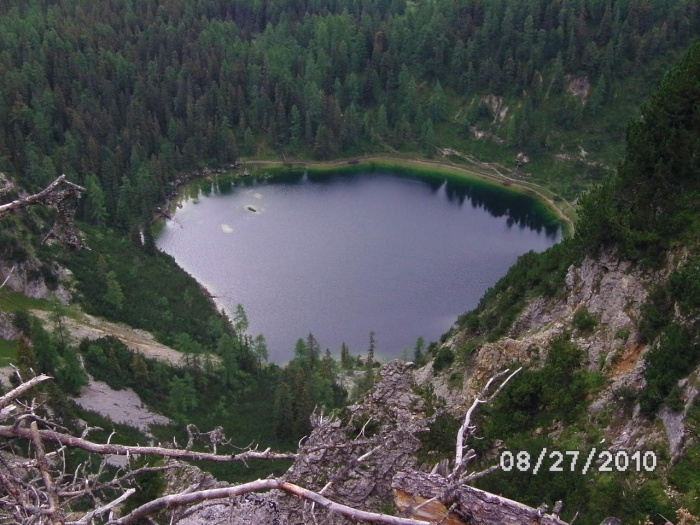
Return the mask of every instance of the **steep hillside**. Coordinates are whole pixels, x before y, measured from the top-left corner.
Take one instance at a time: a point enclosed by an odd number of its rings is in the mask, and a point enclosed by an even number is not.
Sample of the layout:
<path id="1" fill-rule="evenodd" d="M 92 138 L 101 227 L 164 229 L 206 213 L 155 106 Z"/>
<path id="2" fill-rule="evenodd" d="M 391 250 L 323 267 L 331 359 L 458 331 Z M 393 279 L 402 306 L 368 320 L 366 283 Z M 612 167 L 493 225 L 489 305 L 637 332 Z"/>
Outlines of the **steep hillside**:
<path id="1" fill-rule="evenodd" d="M 479 447 L 485 455 L 525 449 L 534 459 L 546 448 L 544 464 L 549 473 L 559 451 L 578 451 L 583 455 L 597 447 L 593 472 L 565 472 L 544 476 L 526 472 L 503 472 L 482 480 L 481 486 L 535 505 L 542 501 L 564 500 L 584 523 L 598 523 L 608 514 L 631 522 L 649 516 L 654 523 L 683 505 L 698 514 L 698 472 L 700 468 L 700 301 L 700 229 L 700 113 L 700 43 L 695 43 L 679 66 L 669 72 L 642 111 L 642 117 L 628 127 L 628 151 L 615 177 L 583 198 L 575 237 L 541 255 L 525 255 L 501 282 L 488 292 L 477 309 L 464 315 L 435 351 L 435 358 L 417 377 L 456 402 L 469 403 L 493 374 L 509 366 L 526 366 L 483 416 L 484 440 Z M 656 459 L 653 469 L 604 462 L 608 450 L 616 458 L 629 458 L 638 451 Z M 609 490 L 626 492 L 622 499 L 607 496 Z"/>

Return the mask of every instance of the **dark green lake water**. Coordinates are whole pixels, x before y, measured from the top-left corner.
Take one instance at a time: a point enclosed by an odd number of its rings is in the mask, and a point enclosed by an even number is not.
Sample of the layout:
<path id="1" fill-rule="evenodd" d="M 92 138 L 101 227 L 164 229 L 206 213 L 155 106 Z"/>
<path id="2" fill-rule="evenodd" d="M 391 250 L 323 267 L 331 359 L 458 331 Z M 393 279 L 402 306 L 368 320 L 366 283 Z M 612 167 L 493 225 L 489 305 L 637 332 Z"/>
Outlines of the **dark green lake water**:
<path id="1" fill-rule="evenodd" d="M 448 330 L 460 314 L 476 306 L 481 295 L 502 276 L 520 255 L 530 250 L 542 251 L 560 240 L 560 230 L 532 199 L 497 188 L 441 178 L 419 179 L 388 173 L 292 175 L 269 182 L 254 181 L 217 183 L 192 191 L 163 230 L 157 241 L 159 247 L 174 256 L 177 262 L 208 288 L 222 306 L 232 313 L 238 303 L 243 304 L 249 317 L 251 334 L 264 333 L 273 362 L 284 363 L 293 356 L 295 341 L 310 332 L 337 357 L 342 341 L 347 342 L 353 355 L 367 352 L 370 330 L 376 331 L 377 355 L 387 358 L 403 356 L 405 347 L 412 348 L 418 335 L 431 342 Z"/>

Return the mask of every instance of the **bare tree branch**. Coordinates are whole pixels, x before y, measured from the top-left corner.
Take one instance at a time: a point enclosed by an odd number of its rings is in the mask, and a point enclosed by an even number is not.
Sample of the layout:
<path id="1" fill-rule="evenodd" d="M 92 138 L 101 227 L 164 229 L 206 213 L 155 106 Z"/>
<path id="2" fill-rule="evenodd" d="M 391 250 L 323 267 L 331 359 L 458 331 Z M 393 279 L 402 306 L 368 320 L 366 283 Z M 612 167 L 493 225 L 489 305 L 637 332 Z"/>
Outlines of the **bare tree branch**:
<path id="1" fill-rule="evenodd" d="M 15 185 L 5 177 L 4 173 L 0 173 L 0 198 L 6 194 L 15 189 Z"/>
<path id="2" fill-rule="evenodd" d="M 279 489 L 315 503 L 332 512 L 340 514 L 355 520 L 394 525 L 426 525 L 423 521 L 358 510 L 332 501 L 318 493 L 280 479 L 266 479 L 251 482 L 236 486 L 165 496 L 145 504 L 125 516 L 110 523 L 112 525 L 131 525 L 139 520 L 168 508 L 191 505 L 211 500 L 230 498 L 253 492 L 259 492 Z"/>
<path id="3" fill-rule="evenodd" d="M 52 524 L 61 524 L 64 522 L 61 510 L 57 491 L 50 473 L 50 466 L 45 453 L 43 444 L 38 431 L 37 423 L 34 420 L 30 425 L 29 431 L 31 436 L 31 440 L 35 448 L 35 452 L 37 460 L 37 464 L 41 474 L 46 491 L 49 507 L 46 511 Z"/>
<path id="4" fill-rule="evenodd" d="M 557 517 L 510 499 L 466 485 L 453 485 L 443 477 L 416 471 L 398 473 L 392 481 L 392 486 L 397 493 L 402 496 L 399 507 L 409 515 L 433 522 L 445 519 L 450 510 L 458 510 L 458 516 L 465 516 L 464 522 L 476 525 L 496 525 L 522 523 L 537 523 L 545 525 L 568 525 Z M 440 502 L 431 508 L 426 508 L 419 514 L 413 506 L 425 498 Z"/>
<path id="5" fill-rule="evenodd" d="M 285 482 L 279 488 L 285 491 L 314 502 L 327 509 L 328 511 L 340 514 L 355 520 L 377 523 L 383 523 L 391 525 L 425 525 L 424 521 L 392 516 L 359 510 L 332 501 L 322 495 L 291 483 Z"/>
<path id="6" fill-rule="evenodd" d="M 0 409 L 4 408 L 14 400 L 33 388 L 38 384 L 52 378 L 52 377 L 42 374 L 23 383 L 0 398 Z"/>
<path id="7" fill-rule="evenodd" d="M 0 218 L 9 213 L 36 204 L 54 204 L 58 199 L 56 197 L 58 186 L 65 185 L 74 191 L 81 192 L 86 191 L 83 187 L 66 180 L 65 174 L 62 174 L 44 189 L 37 193 L 26 197 L 22 197 L 9 203 L 0 205 Z"/>
<path id="8" fill-rule="evenodd" d="M 136 492 L 135 488 L 129 489 L 116 499 L 99 508 L 89 512 L 76 522 L 65 523 L 68 525 L 86 525 L 92 522 L 95 517 L 106 513 L 116 506 L 119 505 Z"/>
<path id="9" fill-rule="evenodd" d="M 158 467 L 143 467 L 129 471 L 125 474 L 105 482 L 96 482 L 95 479 L 99 478 L 101 472 L 90 476 L 83 474 L 86 477 L 73 476 L 78 481 L 75 485 L 59 492 L 59 497 L 64 498 L 79 498 L 84 496 L 88 493 L 108 489 L 113 489 L 118 488 L 131 481 L 137 476 L 148 473 L 162 472 L 178 468 L 178 464 L 174 464 Z"/>
<path id="10" fill-rule="evenodd" d="M 522 370 L 522 366 L 509 375 L 497 388 L 491 395 L 487 395 L 494 382 L 509 373 L 509 368 L 503 371 L 498 373 L 489 379 L 483 390 L 479 393 L 470 407 L 466 412 L 464 421 L 458 432 L 457 437 L 455 457 L 455 471 L 462 468 L 464 449 L 464 440 L 465 434 L 472 431 L 471 419 L 473 414 L 477 407 L 481 404 L 487 403 L 493 400 L 513 377 Z"/>
<path id="11" fill-rule="evenodd" d="M 468 475 L 464 476 L 460 479 L 460 484 L 469 484 L 477 480 L 501 469 L 501 465 L 497 464 L 489 467 L 481 471 L 472 473 Z"/>
<path id="12" fill-rule="evenodd" d="M 16 264 L 12 266 L 6 277 L 0 286 L 0 289 L 2 289 L 6 284 L 9 280 L 12 274 L 16 268 Z"/>
<path id="13" fill-rule="evenodd" d="M 84 450 L 88 452 L 104 455 L 117 455 L 121 456 L 136 455 L 155 455 L 179 459 L 207 461 L 222 463 L 231 462 L 244 462 L 257 459 L 270 460 L 294 460 L 298 454 L 274 452 L 269 448 L 263 451 L 249 450 L 239 454 L 223 455 L 191 451 L 174 448 L 143 446 L 133 446 L 114 444 L 100 444 L 70 435 L 49 430 L 38 430 L 41 440 L 57 443 L 61 445 Z M 14 438 L 31 439 L 31 432 L 26 428 L 11 426 L 0 426 L 0 437 L 11 439 Z"/>

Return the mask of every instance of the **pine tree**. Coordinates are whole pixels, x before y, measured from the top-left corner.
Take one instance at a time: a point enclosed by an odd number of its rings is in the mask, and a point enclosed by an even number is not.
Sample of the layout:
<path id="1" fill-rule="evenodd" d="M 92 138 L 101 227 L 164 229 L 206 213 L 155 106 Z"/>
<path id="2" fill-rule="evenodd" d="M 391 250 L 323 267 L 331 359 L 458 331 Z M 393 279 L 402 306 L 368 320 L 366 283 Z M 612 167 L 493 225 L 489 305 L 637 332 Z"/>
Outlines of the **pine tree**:
<path id="1" fill-rule="evenodd" d="M 438 80 L 435 85 L 429 100 L 429 113 L 430 117 L 433 122 L 440 122 L 446 119 L 448 111 L 446 95 L 439 80 Z"/>
<path id="2" fill-rule="evenodd" d="M 386 136 L 388 127 L 387 114 L 386 107 L 382 103 L 378 109 L 377 116 L 377 120 L 375 128 L 375 132 L 381 137 L 383 138 Z"/>
<path id="3" fill-rule="evenodd" d="M 21 333 L 17 341 L 18 345 L 17 354 L 17 366 L 22 377 L 31 377 L 32 370 L 37 370 L 38 368 L 37 360 L 30 339 L 25 333 Z M 12 374 L 12 380 L 16 379 L 16 374 Z"/>
<path id="4" fill-rule="evenodd" d="M 230 388 L 235 385 L 235 381 L 238 375 L 239 367 L 239 350 L 238 348 L 239 342 L 225 333 L 219 340 L 217 347 L 217 354 L 221 359 L 221 365 L 222 369 L 221 373 L 224 386 Z"/>
<path id="5" fill-rule="evenodd" d="M 252 351 L 256 358 L 258 367 L 258 372 L 262 371 L 264 363 L 267 362 L 269 356 L 268 351 L 267 345 L 263 334 L 258 334 L 254 339 L 252 345 Z"/>
<path id="6" fill-rule="evenodd" d="M 255 155 L 255 139 L 252 131 L 250 127 L 246 127 L 243 140 L 243 148 L 244 152 L 248 155 Z"/>
<path id="7" fill-rule="evenodd" d="M 297 106 L 293 104 L 291 111 L 290 136 L 290 145 L 294 148 L 298 148 L 300 144 L 302 138 L 303 126 L 303 122 L 301 114 Z"/>
<path id="8" fill-rule="evenodd" d="M 278 385 L 275 391 L 274 406 L 274 410 L 276 425 L 276 434 L 279 439 L 283 441 L 291 441 L 296 437 L 294 433 L 294 420 L 292 399 L 289 386 L 285 381 L 281 381 Z"/>
<path id="9" fill-rule="evenodd" d="M 249 325 L 248 317 L 242 304 L 238 303 L 235 310 L 233 320 L 234 329 L 240 340 L 243 340 L 248 329 Z"/>
<path id="10" fill-rule="evenodd" d="M 98 178 L 94 175 L 89 175 L 86 179 L 85 186 L 86 190 L 85 201 L 85 214 L 87 219 L 94 224 L 99 225 L 103 225 L 107 222 L 108 216 L 106 205 L 106 200 L 105 193 L 100 184 Z"/>
<path id="11" fill-rule="evenodd" d="M 350 370 L 354 368 L 354 361 L 350 355 L 349 346 L 343 341 L 341 347 L 341 366 L 345 369 Z"/>
<path id="12" fill-rule="evenodd" d="M 435 145 L 435 136 L 432 119 L 428 118 L 424 122 L 421 128 L 421 142 L 423 150 L 429 155 L 432 155 Z"/>
<path id="13" fill-rule="evenodd" d="M 62 364 L 56 372 L 56 379 L 62 390 L 67 394 L 76 396 L 79 395 L 82 387 L 88 384 L 88 378 L 74 349 L 69 348 L 64 351 L 63 356 Z"/>
<path id="14" fill-rule="evenodd" d="M 414 349 L 414 361 L 417 366 L 423 366 L 425 363 L 425 339 L 422 337 L 418 337 L 415 344 Z"/>
<path id="15" fill-rule="evenodd" d="M 171 380 L 169 394 L 169 409 L 174 414 L 174 418 L 179 424 L 183 424 L 187 419 L 187 415 L 197 408 L 197 397 L 193 377 L 186 373 L 182 378 L 176 376 Z"/>
<path id="16" fill-rule="evenodd" d="M 106 286 L 105 293 L 102 299 L 117 312 L 122 309 L 123 305 L 124 296 L 114 271 L 108 271 L 106 275 Z"/>

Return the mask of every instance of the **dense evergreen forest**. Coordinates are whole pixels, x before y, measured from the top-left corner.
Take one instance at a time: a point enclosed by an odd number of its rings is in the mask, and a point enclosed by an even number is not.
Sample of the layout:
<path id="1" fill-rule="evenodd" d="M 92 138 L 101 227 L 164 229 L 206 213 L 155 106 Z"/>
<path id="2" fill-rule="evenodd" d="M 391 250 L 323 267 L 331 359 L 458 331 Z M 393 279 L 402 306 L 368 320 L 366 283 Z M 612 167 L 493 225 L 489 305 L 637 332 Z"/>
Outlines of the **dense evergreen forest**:
<path id="1" fill-rule="evenodd" d="M 621 0 L 507 1 L 315 0 L 311 2 L 194 0 L 134 1 L 35 0 L 0 4 L 0 167 L 34 190 L 63 172 L 89 189 L 80 214 L 90 222 L 129 229 L 151 214 L 177 173 L 205 165 L 228 163 L 240 156 L 265 155 L 329 158 L 374 150 L 432 152 L 437 144 L 463 147 L 478 123 L 488 127 L 494 116 L 480 97 L 491 94 L 511 100 L 513 108 L 496 131 L 508 148 L 523 148 L 530 154 L 560 152 L 567 132 L 583 133 L 586 148 L 602 151 L 622 141 L 622 127 L 648 87 L 700 31 L 700 5 L 695 1 Z M 585 79 L 581 96 L 566 94 L 574 79 Z M 627 108 L 621 116 L 613 110 L 619 106 Z"/>
<path id="2" fill-rule="evenodd" d="M 61 320 L 76 314 L 56 301 L 30 303 L 3 289 L 0 302 L 22 333 L 14 350 L 21 370 L 52 373 L 59 388 L 51 387 L 57 417 L 95 419 L 95 414 L 76 413 L 61 392 L 75 394 L 86 381 L 85 371 L 117 388 L 131 386 L 153 407 L 172 416 L 176 425 L 155 432 L 165 439 L 191 421 L 206 429 L 222 422 L 228 434 L 289 446 L 307 432 L 313 407 L 342 408 L 348 396 L 339 383 L 340 366 L 358 380 L 357 396 L 369 389 L 375 379 L 372 335 L 366 359 L 355 359 L 344 346 L 338 364 L 312 335 L 298 341 L 292 361 L 283 369 L 266 362 L 265 338 L 249 336 L 243 308 L 227 319 L 192 279 L 182 274 L 172 259 L 156 250 L 147 232 L 143 244 L 123 236 L 146 222 L 181 173 L 250 156 L 328 158 L 378 151 L 432 154 L 438 145 L 475 151 L 474 128 L 493 131 L 510 157 L 522 150 L 535 157 L 570 152 L 582 144 L 606 161 L 614 157 L 628 114 L 660 75 L 700 33 L 700 5 L 696 0 L 428 1 L 313 0 L 309 2 L 193 0 L 136 0 L 0 2 L 0 168 L 29 189 L 39 189 L 63 171 L 88 189 L 78 212 L 89 250 L 76 253 L 40 243 L 53 213 L 43 209 L 5 218 L 0 231 L 0 258 L 15 264 L 35 257 L 43 263 L 34 270 L 50 286 L 57 286 L 53 260 L 74 272 L 77 300 L 85 311 L 145 329 L 186 355 L 181 368 L 146 359 L 112 338 L 80 343 L 67 337 Z M 478 308 L 460 317 L 456 327 L 474 340 L 456 352 L 444 347 L 433 353 L 435 371 L 462 364 L 477 344 L 506 335 L 529 296 L 560 294 L 568 266 L 609 247 L 653 270 L 668 251 L 683 247 L 687 260 L 651 293 L 639 323 L 643 341 L 652 345 L 644 375 L 648 389 L 635 395 L 644 417 L 653 418 L 661 408 L 679 406 L 678 381 L 700 364 L 698 170 L 700 43 L 695 43 L 679 66 L 668 75 L 628 130 L 628 151 L 616 175 L 582 200 L 576 235 L 541 255 L 526 254 L 484 298 Z M 528 370 L 483 417 L 485 440 L 508 439 L 512 449 L 541 450 L 543 440 L 529 436 L 537 427 L 560 420 L 591 430 L 579 400 L 595 393 L 597 376 L 583 371 L 580 351 L 565 337 L 553 341 L 551 356 L 541 370 Z M 660 484 L 627 485 L 627 478 L 602 478 L 594 483 L 573 476 L 560 478 L 494 477 L 484 486 L 536 504 L 561 498 L 604 515 L 636 516 L 672 512 Z M 668 474 L 696 511 L 700 448 L 696 443 Z M 500 122 L 485 96 L 502 96 L 511 109 Z M 51 332 L 27 312 L 30 307 L 50 312 Z M 415 349 L 416 362 L 423 363 L 427 350 L 420 340 Z M 575 324 L 581 331 L 596 320 L 582 314 Z M 583 94 L 568 91 L 581 78 Z M 615 496 L 627 489 L 628 502 Z M 445 441 L 453 447 L 453 428 Z"/>

